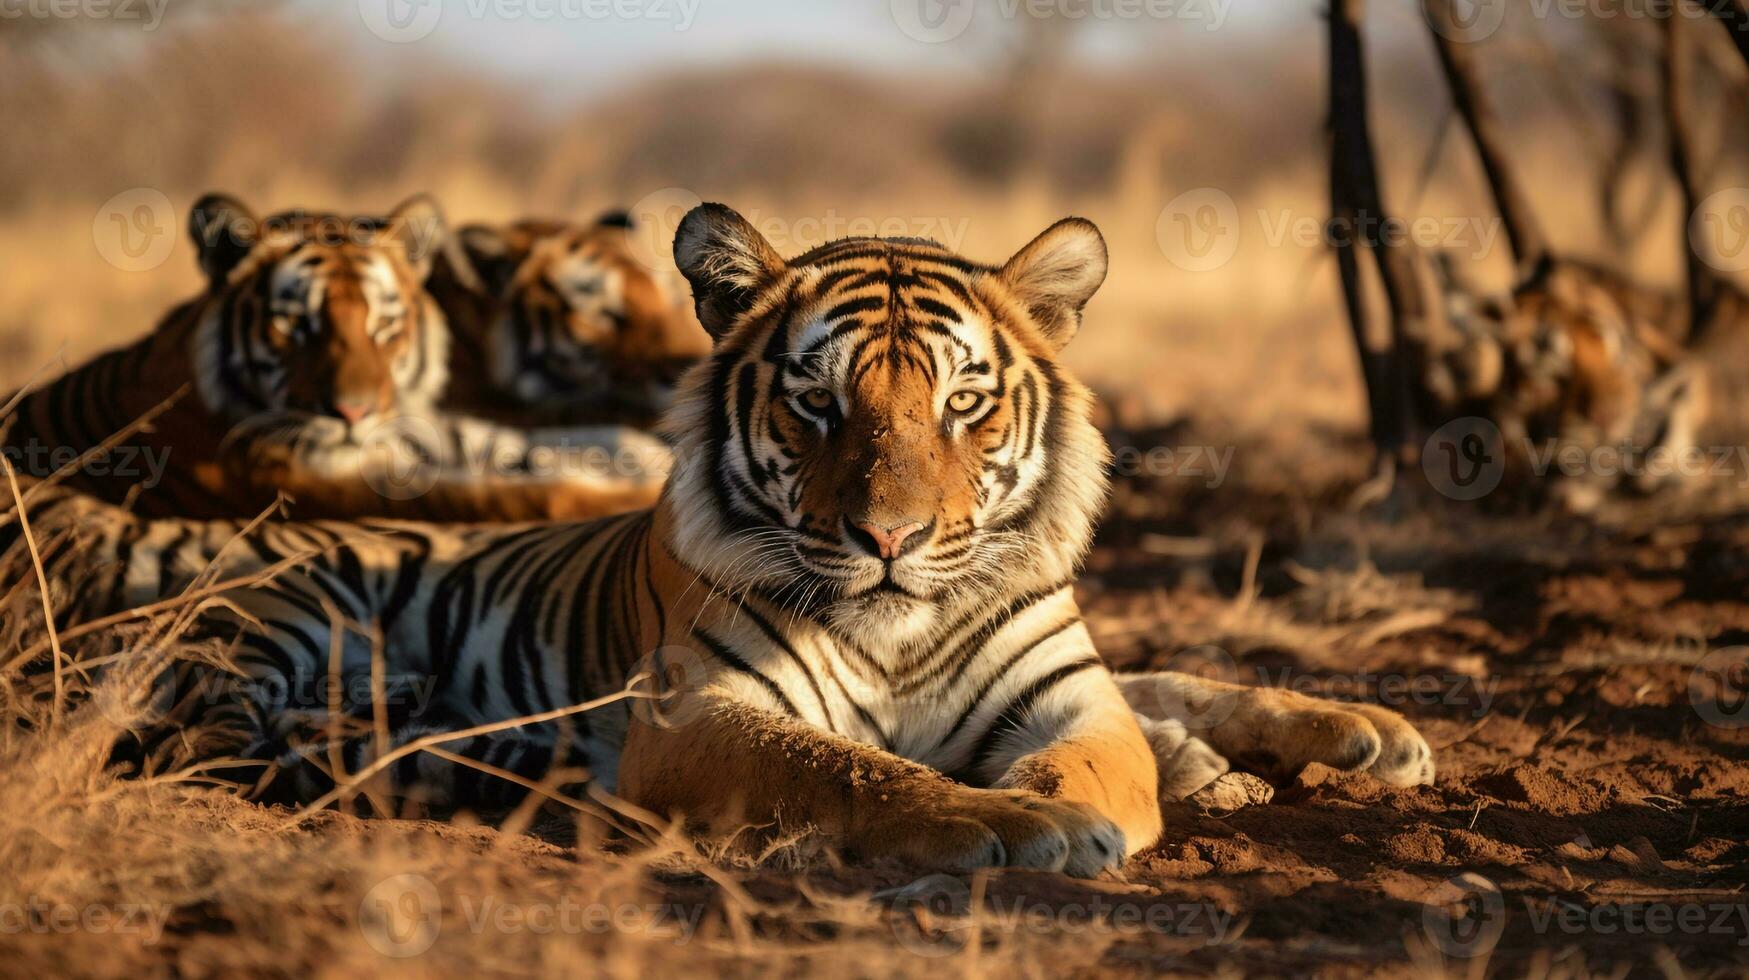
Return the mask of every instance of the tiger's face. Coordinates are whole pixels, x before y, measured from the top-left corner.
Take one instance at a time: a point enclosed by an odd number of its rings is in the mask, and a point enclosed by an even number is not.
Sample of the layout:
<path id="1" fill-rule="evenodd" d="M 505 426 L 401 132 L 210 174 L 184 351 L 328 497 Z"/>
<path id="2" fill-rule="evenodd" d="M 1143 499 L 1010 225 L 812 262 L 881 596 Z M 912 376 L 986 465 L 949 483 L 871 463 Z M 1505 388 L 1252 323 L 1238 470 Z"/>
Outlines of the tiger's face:
<path id="1" fill-rule="evenodd" d="M 286 212 L 259 221 L 236 201 L 210 196 L 195 207 L 190 226 L 211 284 L 196 341 L 196 383 L 209 409 L 232 421 L 264 413 L 323 416 L 354 426 L 409 410 L 424 411 L 440 394 L 447 378 L 447 327 L 424 285 L 443 234 L 442 218 L 429 198 L 414 198 L 384 218 L 350 218 L 328 213 Z"/>
<path id="2" fill-rule="evenodd" d="M 700 320 L 718 341 L 708 363 L 689 376 L 669 433 L 681 445 L 668 496 L 676 508 L 676 554 L 720 588 L 752 587 L 845 629 L 900 642 L 923 636 L 967 606 L 998 594 L 1058 584 L 1070 577 L 1083 555 L 1106 488 L 1104 443 L 1089 421 L 1090 397 L 1056 360 L 1107 268 L 1104 242 L 1092 224 L 1073 218 L 1052 226 L 1001 268 L 981 267 L 926 241 L 850 238 L 785 262 L 747 222 L 721 205 L 705 205 L 689 214 L 676 233 L 676 259 L 693 287 Z"/>
<path id="3" fill-rule="evenodd" d="M 680 375 L 708 351 L 708 339 L 676 309 L 667 291 L 628 246 L 629 218 L 612 213 L 590 226 L 548 221 L 522 221 L 500 228 L 471 224 L 458 233 L 470 259 L 494 300 L 483 340 L 490 379 L 494 387 L 528 406 L 568 406 L 637 421 L 648 421 L 667 408 Z"/>

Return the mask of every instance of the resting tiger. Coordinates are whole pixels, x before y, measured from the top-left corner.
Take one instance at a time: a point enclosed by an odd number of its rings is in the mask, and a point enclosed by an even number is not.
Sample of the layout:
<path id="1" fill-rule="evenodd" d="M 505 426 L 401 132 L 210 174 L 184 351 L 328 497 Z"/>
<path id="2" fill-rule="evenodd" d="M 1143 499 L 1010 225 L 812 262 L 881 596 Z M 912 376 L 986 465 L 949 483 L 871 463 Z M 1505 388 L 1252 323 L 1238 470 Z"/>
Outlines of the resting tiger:
<path id="1" fill-rule="evenodd" d="M 1712 410 L 1708 375 L 1679 341 L 1684 311 L 1674 296 L 1640 287 L 1599 266 L 1546 256 L 1509 296 L 1489 296 L 1465 281 L 1453 257 L 1441 253 L 1432 265 L 1450 332 L 1431 343 L 1420 373 L 1429 429 L 1467 415 L 1487 419 L 1500 429 L 1508 477 L 1520 484 L 1531 479 L 1538 455 L 1551 459 L 1556 449 L 1590 451 L 1604 446 L 1641 458 L 1661 454 L 1674 461 L 1695 450 L 1699 428 Z M 1674 480 L 1674 472 L 1643 469 L 1633 474 L 1606 472 L 1575 474 L 1553 482 L 1554 495 L 1575 509 L 1589 509 L 1607 491 L 1621 487 L 1649 493 Z"/>
<path id="2" fill-rule="evenodd" d="M 261 412 L 296 411 L 357 424 L 384 413 L 424 410 L 434 403 L 446 383 L 448 332 L 422 285 L 443 232 L 442 219 L 430 198 L 412 197 L 381 220 L 291 211 L 260 220 L 237 200 L 209 194 L 191 208 L 189 228 L 208 287 L 201 295 L 174 308 L 148 336 L 126 347 L 112 350 L 28 395 L 19 403 L 5 441 L 10 455 L 27 463 L 46 446 L 88 451 L 172 398 L 175 402 L 129 442 L 169 462 L 157 485 L 140 494 L 137 505 L 145 514 L 227 516 L 258 511 L 272 501 L 271 495 L 242 501 L 220 458 L 223 439 L 233 425 Z M 144 475 L 91 467 L 74 474 L 74 485 L 113 502 L 123 500 Z"/>
<path id="3" fill-rule="evenodd" d="M 633 250 L 631 218 L 613 211 L 589 225 L 546 220 L 522 220 L 503 226 L 472 224 L 461 227 L 456 236 L 481 284 L 472 289 L 451 274 L 451 263 L 441 259 L 431 287 L 450 322 L 459 352 L 447 404 L 473 415 L 566 424 L 620 422 L 647 427 L 669 405 L 678 376 L 708 351 L 708 339 L 679 306 L 654 270 Z"/>
<path id="4" fill-rule="evenodd" d="M 1049 228 L 1000 267 L 978 265 L 925 240 L 844 239 L 786 262 L 741 216 L 721 205 L 702 205 L 680 223 L 675 252 L 715 351 L 685 378 L 667 426 L 679 446 L 676 468 L 656 508 L 593 523 L 490 528 L 328 523 L 266 525 L 226 560 L 227 575 L 307 554 L 294 568 L 208 612 L 221 636 L 238 636 L 247 752 L 285 765 L 302 796 L 323 787 L 330 759 L 355 772 L 374 751 L 370 735 L 323 745 L 332 621 L 380 626 L 382 711 L 398 740 L 567 706 L 612 693 L 649 671 L 665 679 L 658 712 L 627 711 L 625 701 L 557 722 L 475 735 L 447 750 L 534 779 L 558 764 L 586 768 L 600 788 L 711 833 L 755 825 L 816 829 L 851 855 L 952 870 L 1007 864 L 1092 875 L 1150 844 L 1162 830 L 1160 791 L 1181 795 L 1212 779 L 1231 760 L 1290 771 L 1313 760 L 1406 784 L 1432 778 L 1427 744 L 1394 712 L 1169 674 L 1113 679 L 1081 620 L 1071 588 L 1105 495 L 1107 449 L 1089 419 L 1091 396 L 1057 360 L 1106 270 L 1105 242 L 1089 222 L 1070 218 Z M 134 603 L 180 588 L 239 530 L 235 523 L 147 522 L 65 495 L 35 504 L 37 534 L 81 523 L 99 539 L 90 552 L 118 558 L 119 578 L 80 595 Z M 510 784 L 425 753 L 391 767 L 398 786 L 458 802 Z M 372 677 L 372 645 L 351 629 L 339 638 L 341 670 L 352 679 Z M 344 708 L 368 730 L 373 702 L 358 697 Z"/>
<path id="5" fill-rule="evenodd" d="M 251 518 L 271 505 L 282 490 L 295 497 L 295 512 L 307 516 L 387 516 L 495 520 L 592 517 L 652 503 L 660 486 L 665 450 L 646 447 L 653 472 L 553 473 L 535 478 L 501 470 L 479 480 L 449 448 L 481 440 L 482 426 L 437 413 L 449 372 L 449 329 L 425 284 L 448 238 L 443 217 L 430 197 L 414 196 L 380 219 L 290 210 L 261 220 L 235 199 L 209 194 L 192 207 L 189 227 L 208 286 L 203 294 L 173 309 L 148 337 L 106 354 L 21 398 L 5 438 L 5 451 L 16 467 L 41 478 L 171 400 L 170 406 L 101 462 L 76 468 L 71 485 L 117 503 L 139 490 L 135 505 L 144 515 Z M 400 451 L 408 419 L 432 434 L 416 465 L 430 470 L 428 494 L 386 495 L 373 491 L 374 477 L 338 465 L 370 450 Z M 617 432 L 599 430 L 574 433 L 578 443 L 617 442 Z"/>

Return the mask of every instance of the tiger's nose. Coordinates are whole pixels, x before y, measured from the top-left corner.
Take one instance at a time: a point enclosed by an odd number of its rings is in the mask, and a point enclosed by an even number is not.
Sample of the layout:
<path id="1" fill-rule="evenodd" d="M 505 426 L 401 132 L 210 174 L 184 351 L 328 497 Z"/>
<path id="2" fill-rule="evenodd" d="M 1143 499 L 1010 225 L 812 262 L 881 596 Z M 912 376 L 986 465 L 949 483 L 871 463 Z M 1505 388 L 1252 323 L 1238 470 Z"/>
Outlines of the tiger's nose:
<path id="1" fill-rule="evenodd" d="M 372 414 L 375 405 L 368 399 L 351 399 L 341 398 L 335 400 L 334 407 L 337 413 L 348 423 L 356 425 Z"/>
<path id="2" fill-rule="evenodd" d="M 884 560 L 893 560 L 903 555 L 908 539 L 913 545 L 926 539 L 928 535 L 917 536 L 917 532 L 925 530 L 930 526 L 920 521 L 912 520 L 889 526 L 870 520 L 850 521 L 852 536 L 862 547 Z"/>

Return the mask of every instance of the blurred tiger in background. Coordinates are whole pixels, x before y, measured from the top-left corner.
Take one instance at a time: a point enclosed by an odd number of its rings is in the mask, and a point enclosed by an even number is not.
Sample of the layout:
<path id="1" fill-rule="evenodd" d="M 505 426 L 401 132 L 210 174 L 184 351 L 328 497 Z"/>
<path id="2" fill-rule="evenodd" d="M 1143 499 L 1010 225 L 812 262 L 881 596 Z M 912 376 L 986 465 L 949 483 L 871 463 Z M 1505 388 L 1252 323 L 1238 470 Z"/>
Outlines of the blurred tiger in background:
<path id="1" fill-rule="evenodd" d="M 1059 360 L 1108 268 L 1105 241 L 1092 223 L 1071 217 L 1051 226 L 998 267 L 973 262 L 927 240 L 843 239 L 787 260 L 737 212 L 705 204 L 681 221 L 674 250 L 715 351 L 686 377 L 666 425 L 682 451 L 657 507 L 592 523 L 499 527 L 327 522 L 266 524 L 213 564 L 242 528 L 237 522 L 145 521 L 50 489 L 30 511 L 37 534 L 58 541 L 78 527 L 91 537 L 71 573 L 111 578 L 74 594 L 75 603 L 139 604 L 213 576 L 282 571 L 206 609 L 216 634 L 235 639 L 240 680 L 228 705 L 243 734 L 236 746 L 298 800 L 320 793 L 388 748 L 428 734 L 492 726 L 392 765 L 391 788 L 454 804 L 584 782 L 717 836 L 757 827 L 816 832 L 854 856 L 953 870 L 1015 865 L 1092 876 L 1151 844 L 1162 829 L 1160 795 L 1184 796 L 1239 763 L 1287 775 L 1314 761 L 1406 785 L 1432 780 L 1429 746 L 1401 716 L 1377 706 L 1343 704 L 1168 672 L 1115 679 L 1099 656 L 1075 601 L 1074 582 L 1106 498 L 1108 450 L 1090 418 L 1092 397 Z M 579 708 L 632 685 L 647 699 Z M 0 545 L 17 537 L 0 522 Z"/>
<path id="2" fill-rule="evenodd" d="M 151 421 L 103 459 L 69 473 L 71 485 L 114 503 L 128 498 L 143 484 L 134 505 L 147 515 L 224 516 L 261 510 L 274 498 L 240 489 L 221 458 L 226 436 L 235 425 L 261 413 L 284 412 L 331 418 L 349 428 L 393 413 L 430 411 L 447 383 L 449 335 L 441 313 L 423 286 L 447 234 L 440 210 L 428 196 L 411 197 L 382 218 L 295 210 L 259 218 L 238 200 L 211 193 L 193 205 L 188 226 L 207 285 L 201 294 L 175 307 L 144 339 L 101 355 L 46 385 L 17 393 L 4 446 L 15 466 L 40 478 L 54 468 L 46 460 L 86 452 L 147 416 Z M 156 472 L 135 472 L 154 461 Z"/>
<path id="3" fill-rule="evenodd" d="M 622 212 L 610 212 L 587 224 L 530 219 L 499 226 L 472 223 L 459 229 L 458 240 L 482 288 L 470 289 L 450 273 L 451 262 L 441 261 L 432 289 L 450 319 L 457 347 L 449 406 L 489 418 L 557 424 L 615 422 L 650 427 L 671 402 L 679 375 L 709 351 L 709 340 L 656 267 L 654 257 L 644 257 L 633 247 L 631 218 Z"/>
<path id="4" fill-rule="evenodd" d="M 658 493 L 668 453 L 653 441 L 606 428 L 544 435 L 571 456 L 548 454 L 538 473 L 531 471 L 525 434 L 443 414 L 437 409 L 450 375 L 450 329 L 426 286 L 440 255 L 455 253 L 443 215 L 433 199 L 415 195 L 382 217 L 291 209 L 261 219 L 236 199 L 213 193 L 191 209 L 189 228 L 208 287 L 175 309 L 143 340 L 100 356 L 41 388 L 18 393 L 5 437 L 5 452 L 17 470 L 44 478 L 144 418 L 149 421 L 98 458 L 69 467 L 70 485 L 112 502 L 130 500 L 142 514 L 192 517 L 255 516 L 287 493 L 300 517 L 396 516 L 443 520 L 521 520 L 590 517 L 650 504 Z M 465 262 L 450 261 L 446 275 L 472 283 Z M 600 459 L 604 451 L 611 462 L 592 468 L 568 465 L 582 455 Z"/>
<path id="5" fill-rule="evenodd" d="M 1516 486 L 1538 486 L 1574 510 L 1591 509 L 1611 490 L 1649 493 L 1671 485 L 1680 475 L 1678 468 L 1634 465 L 1568 473 L 1553 466 L 1559 452 L 1588 454 L 1600 449 L 1644 460 L 1660 457 L 1673 461 L 1696 450 L 1699 430 L 1711 411 L 1710 378 L 1683 343 L 1685 310 L 1676 294 L 1632 285 L 1611 271 L 1586 263 L 1540 255 L 1530 275 L 1508 294 L 1490 295 L 1466 280 L 1450 255 L 1435 254 L 1431 263 L 1446 328 L 1428 341 L 1422 371 L 1425 423 L 1431 429 L 1465 416 L 1489 420 L 1499 429 L 1508 477 Z"/>

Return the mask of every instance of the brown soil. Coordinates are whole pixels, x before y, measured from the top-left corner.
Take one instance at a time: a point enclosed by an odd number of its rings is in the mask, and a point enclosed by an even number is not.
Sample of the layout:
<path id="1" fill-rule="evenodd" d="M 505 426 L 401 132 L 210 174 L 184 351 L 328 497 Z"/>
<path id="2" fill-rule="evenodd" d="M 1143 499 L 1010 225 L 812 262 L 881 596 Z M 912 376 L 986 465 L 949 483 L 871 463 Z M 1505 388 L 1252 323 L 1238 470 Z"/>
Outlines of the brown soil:
<path id="1" fill-rule="evenodd" d="M 701 858 L 670 837 L 652 849 L 605 837 L 596 822 L 554 814 L 512 819 L 512 832 L 462 824 L 325 815 L 288 827 L 286 815 L 200 789 L 110 783 L 26 742 L 0 770 L 0 859 L 19 872 L 0 894 L 0 972 L 39 967 L 126 974 L 221 971 L 467 974 L 535 971 L 1057 975 L 1076 973 L 1739 975 L 1749 968 L 1749 736 L 1740 669 L 1723 697 L 1696 679 L 1702 655 L 1749 639 L 1749 528 L 1729 498 L 1629 502 L 1583 520 L 1525 506 L 1450 503 L 1408 477 L 1385 502 L 1356 514 L 1345 503 L 1362 479 L 1360 445 L 1315 435 L 1290 443 L 1239 443 L 1224 483 L 1178 473 L 1122 479 L 1081 591 L 1089 623 L 1115 668 L 1160 669 L 1222 649 L 1239 677 L 1391 704 L 1413 719 L 1436 749 L 1436 784 L 1402 790 L 1316 766 L 1276 789 L 1272 802 L 1222 814 L 1175 804 L 1163 839 L 1111 879 L 1086 882 L 1043 873 L 1001 872 L 954 880 L 897 867 L 846 867 L 802 842 L 755 857 Z M 93 903 L 143 902 L 166 916 L 158 941 L 78 943 L 80 937 L 6 928 L 5 905 L 31 898 Z M 672 905 L 699 917 L 685 936 L 646 921 L 596 932 L 476 918 L 492 902 L 517 912 L 592 899 L 614 908 Z M 1113 434 L 1129 445 L 1232 444 L 1183 426 Z M 398 959 L 382 952 L 411 934 L 418 954 Z M 428 911 L 435 933 L 421 946 L 416 928 Z"/>

